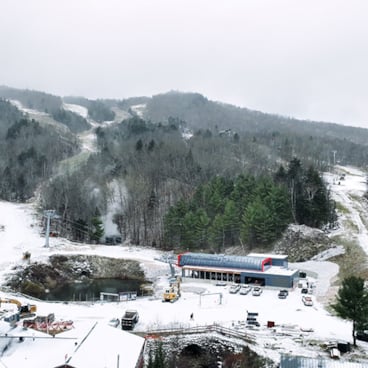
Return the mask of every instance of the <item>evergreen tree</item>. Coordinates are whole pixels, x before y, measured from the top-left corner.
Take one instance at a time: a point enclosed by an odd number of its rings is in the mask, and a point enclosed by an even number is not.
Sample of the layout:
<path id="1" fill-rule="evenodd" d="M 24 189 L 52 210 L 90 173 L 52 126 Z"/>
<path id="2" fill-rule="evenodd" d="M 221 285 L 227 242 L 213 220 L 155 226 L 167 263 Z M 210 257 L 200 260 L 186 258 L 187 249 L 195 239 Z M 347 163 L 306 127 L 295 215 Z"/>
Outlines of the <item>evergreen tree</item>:
<path id="1" fill-rule="evenodd" d="M 239 240 L 240 232 L 240 214 L 238 209 L 234 201 L 230 199 L 226 201 L 223 217 L 223 224 L 225 235 L 225 239 L 226 245 L 232 246 L 238 244 Z"/>
<path id="2" fill-rule="evenodd" d="M 287 181 L 287 173 L 284 167 L 281 165 L 274 175 L 274 180 L 278 183 L 280 183 L 285 184 Z"/>
<path id="3" fill-rule="evenodd" d="M 342 284 L 338 291 L 335 303 L 331 305 L 340 318 L 351 320 L 353 324 L 352 333 L 354 346 L 356 346 L 356 333 L 357 327 L 368 324 L 368 292 L 364 285 L 364 281 L 361 277 L 351 276 L 342 280 Z"/>
<path id="4" fill-rule="evenodd" d="M 243 175 L 239 175 L 235 180 L 232 192 L 230 197 L 236 204 L 238 208 L 239 213 L 243 213 L 247 207 L 249 203 L 251 203 L 254 198 L 254 192 L 256 185 L 256 180 L 254 176 L 248 175 L 247 176 Z"/>
<path id="5" fill-rule="evenodd" d="M 217 214 L 214 219 L 210 227 L 209 232 L 209 238 L 210 244 L 214 246 L 218 252 L 221 252 L 225 245 L 225 229 L 224 224 L 223 217 L 221 214 Z"/>
<path id="6" fill-rule="evenodd" d="M 165 216 L 164 220 L 165 224 L 165 242 L 172 248 L 179 247 L 182 241 L 184 232 L 184 222 L 183 220 L 185 215 L 188 210 L 188 206 L 184 200 L 180 200 L 175 206 L 170 207 L 170 208 Z"/>
<path id="7" fill-rule="evenodd" d="M 155 142 L 153 138 L 149 143 L 147 148 L 149 152 L 153 151 L 155 147 Z"/>
<path id="8" fill-rule="evenodd" d="M 242 241 L 248 244 L 251 248 L 255 246 L 258 242 L 260 240 L 257 226 L 263 215 L 267 210 L 259 199 L 248 205 L 242 217 L 241 234 Z"/>
<path id="9" fill-rule="evenodd" d="M 204 187 L 203 197 L 205 202 L 204 204 L 206 211 L 210 218 L 214 218 L 217 213 L 223 213 L 224 208 L 225 200 L 231 193 L 233 189 L 233 181 L 229 180 L 222 177 L 217 177 L 212 180 L 209 184 Z"/>
<path id="10" fill-rule="evenodd" d="M 305 177 L 304 186 L 304 190 L 308 211 L 307 209 L 305 218 L 303 222 L 312 227 L 319 227 L 323 224 L 327 222 L 329 218 L 329 203 L 330 201 L 329 194 L 324 184 L 322 179 L 317 171 L 313 167 L 309 167 L 307 171 Z"/>
<path id="11" fill-rule="evenodd" d="M 91 221 L 90 237 L 92 241 L 99 242 L 102 237 L 104 233 L 103 223 L 102 222 L 100 213 L 97 207 L 95 213 L 95 214 Z"/>
<path id="12" fill-rule="evenodd" d="M 270 240 L 275 240 L 281 235 L 288 225 L 292 219 L 292 217 L 286 188 L 282 186 L 274 185 L 271 189 L 266 199 L 266 203 L 271 217 L 271 234 L 273 234 Z"/>
<path id="13" fill-rule="evenodd" d="M 153 363 L 153 368 L 165 368 L 166 364 L 165 363 L 165 357 L 163 349 L 163 344 L 160 340 L 157 345 L 155 349 Z"/>
<path id="14" fill-rule="evenodd" d="M 154 368 L 153 363 L 154 363 L 153 358 L 153 354 L 152 350 L 149 350 L 148 360 L 147 364 L 147 368 Z"/>
<path id="15" fill-rule="evenodd" d="M 189 249 L 195 249 L 196 243 L 196 235 L 194 230 L 195 228 L 196 222 L 196 218 L 195 214 L 191 211 L 188 211 L 185 215 L 183 219 L 183 231 L 181 241 L 181 245 Z"/>
<path id="16" fill-rule="evenodd" d="M 287 172 L 281 166 L 274 177 L 277 182 L 283 184 L 287 185 L 288 190 L 292 216 L 295 223 L 307 225 L 313 227 L 319 227 L 331 221 L 334 222 L 335 214 L 334 205 L 330 198 L 329 193 L 318 171 L 311 165 L 308 170 L 304 170 L 299 159 L 293 158 L 290 162 Z"/>
<path id="17" fill-rule="evenodd" d="M 142 139 L 139 139 L 136 143 L 136 151 L 140 151 L 138 152 L 142 151 L 143 146 L 143 142 Z"/>
<path id="18" fill-rule="evenodd" d="M 200 247 L 204 247 L 207 245 L 208 237 L 207 233 L 208 231 L 208 226 L 210 222 L 210 220 L 206 213 L 204 209 L 198 209 L 195 213 L 195 220 L 194 229 L 196 242 L 196 246 Z"/>
<path id="19" fill-rule="evenodd" d="M 286 195 L 284 191 L 275 187 L 271 187 L 268 194 L 262 200 L 261 196 L 256 197 L 254 201 L 248 205 L 242 217 L 241 232 L 241 239 L 250 246 L 261 245 L 268 245 L 278 238 L 287 226 L 290 215 L 289 208 L 286 199 Z"/>

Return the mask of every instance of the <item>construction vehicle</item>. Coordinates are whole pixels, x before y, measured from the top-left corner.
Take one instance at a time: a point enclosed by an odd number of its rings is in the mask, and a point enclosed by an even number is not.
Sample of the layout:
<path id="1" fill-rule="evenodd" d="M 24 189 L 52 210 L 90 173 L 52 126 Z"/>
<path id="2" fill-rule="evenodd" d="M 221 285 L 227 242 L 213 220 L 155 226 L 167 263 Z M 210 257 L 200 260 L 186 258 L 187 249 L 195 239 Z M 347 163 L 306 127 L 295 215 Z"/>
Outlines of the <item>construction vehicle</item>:
<path id="1" fill-rule="evenodd" d="M 121 320 L 121 328 L 124 330 L 130 330 L 134 329 L 135 325 L 138 323 L 139 319 L 139 315 L 137 311 L 135 310 L 126 310 L 125 314 L 124 315 Z"/>
<path id="2" fill-rule="evenodd" d="M 164 290 L 162 302 L 170 302 L 172 303 L 178 300 L 181 295 L 180 288 L 180 277 L 177 277 L 170 279 L 170 282 L 169 287 Z"/>
<path id="3" fill-rule="evenodd" d="M 36 305 L 32 304 L 26 304 L 22 305 L 22 303 L 16 299 L 0 299 L 0 308 L 2 303 L 6 303 L 15 304 L 17 307 L 20 318 L 22 318 L 31 317 L 36 315 L 37 308 Z"/>
<path id="4" fill-rule="evenodd" d="M 170 302 L 172 303 L 179 299 L 180 295 L 180 280 L 181 282 L 180 276 L 176 275 L 174 266 L 175 258 L 172 254 L 167 254 L 169 255 L 163 256 L 158 260 L 167 264 L 169 265 L 170 273 L 169 285 L 168 287 L 164 289 L 163 294 L 162 302 Z"/>

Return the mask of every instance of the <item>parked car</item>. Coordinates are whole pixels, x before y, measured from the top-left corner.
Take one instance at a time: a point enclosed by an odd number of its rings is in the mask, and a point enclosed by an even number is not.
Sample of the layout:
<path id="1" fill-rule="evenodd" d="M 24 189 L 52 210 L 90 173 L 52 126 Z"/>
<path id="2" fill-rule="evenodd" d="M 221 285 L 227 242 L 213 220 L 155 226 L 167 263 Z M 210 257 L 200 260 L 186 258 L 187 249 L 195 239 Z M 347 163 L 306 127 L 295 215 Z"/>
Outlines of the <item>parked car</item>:
<path id="1" fill-rule="evenodd" d="M 235 285 L 231 285 L 229 291 L 230 293 L 235 294 L 240 290 L 240 285 L 238 284 L 233 284 Z"/>
<path id="2" fill-rule="evenodd" d="M 261 295 L 263 291 L 261 287 L 257 287 L 257 286 L 253 288 L 252 295 L 255 296 L 259 296 Z"/>
<path id="3" fill-rule="evenodd" d="M 118 327 L 120 325 L 120 321 L 119 318 L 114 318 L 110 320 L 108 324 L 113 327 Z"/>
<path id="4" fill-rule="evenodd" d="M 278 297 L 281 299 L 286 299 L 286 298 L 288 295 L 288 291 L 286 290 L 280 290 L 278 294 Z"/>
<path id="5" fill-rule="evenodd" d="M 239 292 L 242 295 L 247 295 L 251 290 L 251 286 L 247 285 L 242 285 Z"/>
<path id="6" fill-rule="evenodd" d="M 302 300 L 305 306 L 313 306 L 313 301 L 311 297 L 309 296 L 305 296 L 305 294 L 302 298 Z"/>

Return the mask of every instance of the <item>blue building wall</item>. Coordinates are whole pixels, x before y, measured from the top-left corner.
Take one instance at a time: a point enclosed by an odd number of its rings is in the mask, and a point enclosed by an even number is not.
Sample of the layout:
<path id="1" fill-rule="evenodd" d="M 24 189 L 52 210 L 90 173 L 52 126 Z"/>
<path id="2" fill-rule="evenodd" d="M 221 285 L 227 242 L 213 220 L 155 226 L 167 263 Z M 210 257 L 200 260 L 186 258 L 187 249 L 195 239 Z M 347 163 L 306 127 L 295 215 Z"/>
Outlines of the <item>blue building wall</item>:
<path id="1" fill-rule="evenodd" d="M 284 275 L 268 274 L 264 274 L 248 272 L 242 272 L 240 275 L 240 279 L 241 283 L 249 283 L 249 278 L 256 279 L 254 280 L 262 279 L 265 286 L 283 288 L 292 288 L 294 285 L 294 281 L 297 276 L 298 272 L 297 270 L 291 275 Z"/>
<path id="2" fill-rule="evenodd" d="M 281 267 L 288 268 L 288 262 L 287 257 L 283 258 L 272 258 L 272 255 L 271 257 L 272 261 L 272 265 L 275 266 Z"/>

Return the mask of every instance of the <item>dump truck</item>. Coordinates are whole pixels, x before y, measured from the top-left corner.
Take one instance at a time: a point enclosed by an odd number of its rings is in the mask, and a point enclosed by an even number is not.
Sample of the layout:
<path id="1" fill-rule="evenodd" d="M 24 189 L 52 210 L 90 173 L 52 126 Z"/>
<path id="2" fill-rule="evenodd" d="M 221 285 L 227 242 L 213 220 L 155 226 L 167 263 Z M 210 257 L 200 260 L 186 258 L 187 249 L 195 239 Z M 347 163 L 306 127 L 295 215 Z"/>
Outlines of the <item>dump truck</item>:
<path id="1" fill-rule="evenodd" d="M 139 319 L 139 315 L 137 311 L 135 310 L 126 310 L 121 320 L 121 328 L 124 330 L 133 330 L 136 324 L 138 323 Z"/>

